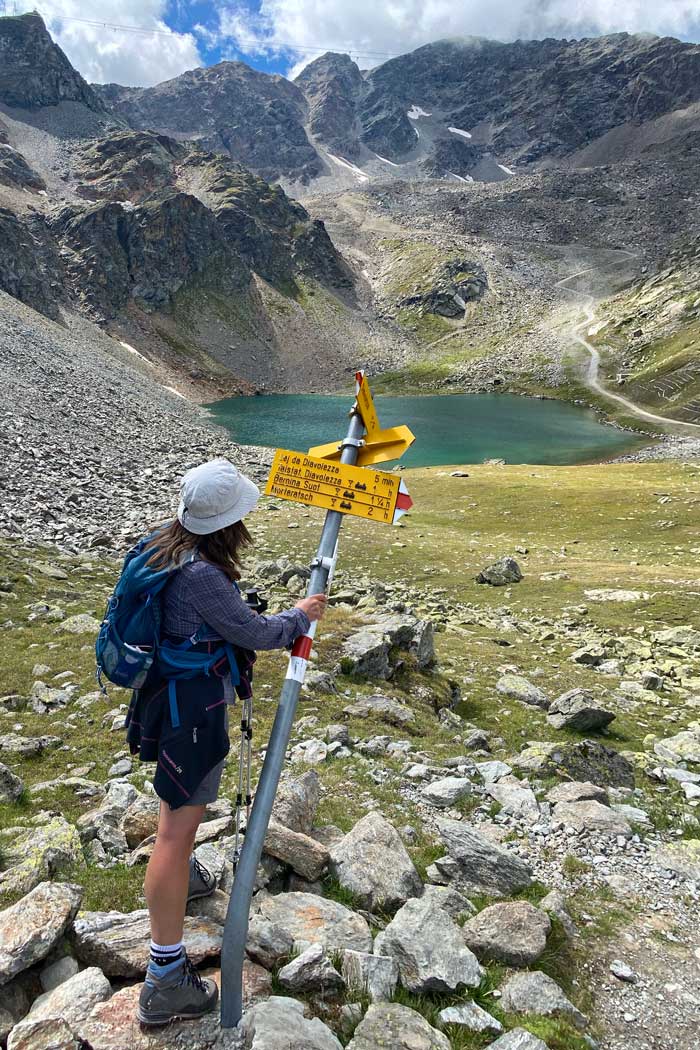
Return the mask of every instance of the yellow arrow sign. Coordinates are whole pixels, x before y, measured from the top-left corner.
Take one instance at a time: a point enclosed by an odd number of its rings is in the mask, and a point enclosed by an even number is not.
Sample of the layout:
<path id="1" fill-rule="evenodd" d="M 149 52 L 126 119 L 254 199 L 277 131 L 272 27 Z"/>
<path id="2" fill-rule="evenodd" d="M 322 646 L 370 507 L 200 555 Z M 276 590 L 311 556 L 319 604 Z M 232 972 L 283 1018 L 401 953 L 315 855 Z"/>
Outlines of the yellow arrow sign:
<path id="1" fill-rule="evenodd" d="M 415 437 L 407 426 L 402 425 L 377 431 L 372 441 L 359 448 L 358 453 L 358 466 L 365 467 L 372 464 L 400 458 L 415 440 Z M 310 448 L 308 454 L 318 458 L 333 460 L 340 460 L 341 448 L 340 442 L 336 441 Z"/>
<path id="2" fill-rule="evenodd" d="M 356 372 L 357 394 L 357 407 L 364 424 L 368 441 L 372 441 L 375 434 L 380 431 L 379 421 L 368 381 L 363 371 Z"/>
<path id="3" fill-rule="evenodd" d="M 300 452 L 281 449 L 276 451 L 265 491 L 268 495 L 385 523 L 392 523 L 411 506 L 411 500 L 399 477 L 383 471 L 372 471 L 323 459 L 318 459 Z"/>

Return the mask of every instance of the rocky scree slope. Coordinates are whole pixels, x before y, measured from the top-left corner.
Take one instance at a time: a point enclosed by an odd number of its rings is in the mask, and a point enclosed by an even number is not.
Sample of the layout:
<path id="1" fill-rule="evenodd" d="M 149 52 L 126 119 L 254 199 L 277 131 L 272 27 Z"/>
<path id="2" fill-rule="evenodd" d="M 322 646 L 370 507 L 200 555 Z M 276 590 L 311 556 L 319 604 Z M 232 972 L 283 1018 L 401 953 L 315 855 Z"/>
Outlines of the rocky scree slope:
<path id="1" fill-rule="evenodd" d="M 700 100 L 700 47 L 673 39 L 623 33 L 594 39 L 500 42 L 478 39 L 435 42 L 362 73 L 346 54 L 327 53 L 308 65 L 291 84 L 283 78 L 262 74 L 236 61 L 193 71 L 146 90 L 109 85 L 93 88 L 104 104 L 134 127 L 201 139 L 206 147 L 224 151 L 267 178 L 282 178 L 302 191 L 304 185 L 320 177 L 350 186 L 374 177 L 428 177 L 498 180 L 512 176 L 512 167 L 557 163 L 584 150 L 598 150 L 594 163 L 603 163 L 617 141 L 624 142 L 627 157 L 660 141 L 669 152 L 700 127 L 700 115 L 693 108 Z"/>

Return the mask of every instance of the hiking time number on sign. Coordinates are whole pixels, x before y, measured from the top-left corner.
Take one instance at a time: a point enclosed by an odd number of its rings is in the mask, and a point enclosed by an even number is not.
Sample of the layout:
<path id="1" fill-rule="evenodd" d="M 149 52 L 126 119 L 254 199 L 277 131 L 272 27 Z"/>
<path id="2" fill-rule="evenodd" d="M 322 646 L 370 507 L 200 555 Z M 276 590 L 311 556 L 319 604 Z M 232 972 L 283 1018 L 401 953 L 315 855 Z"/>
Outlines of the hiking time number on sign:
<path id="1" fill-rule="evenodd" d="M 304 453 L 281 449 L 276 451 L 266 489 L 267 495 L 377 521 L 393 524 L 413 503 L 401 479 L 387 472 L 355 467 L 326 459 L 317 459 Z"/>

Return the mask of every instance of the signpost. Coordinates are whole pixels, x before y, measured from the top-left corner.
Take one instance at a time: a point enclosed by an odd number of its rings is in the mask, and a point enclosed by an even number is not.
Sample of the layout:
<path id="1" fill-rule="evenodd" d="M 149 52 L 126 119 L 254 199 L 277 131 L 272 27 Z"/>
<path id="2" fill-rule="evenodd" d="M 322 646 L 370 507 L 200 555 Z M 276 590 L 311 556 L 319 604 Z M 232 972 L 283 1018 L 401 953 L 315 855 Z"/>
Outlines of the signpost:
<path id="1" fill-rule="evenodd" d="M 327 511 L 316 555 L 312 563 L 307 595 L 325 592 L 329 587 L 337 559 L 339 532 L 344 514 L 364 518 L 393 524 L 413 503 L 403 481 L 396 476 L 382 471 L 370 471 L 357 466 L 362 460 L 362 453 L 375 445 L 379 458 L 363 460 L 367 463 L 382 461 L 381 453 L 391 445 L 381 438 L 389 432 L 380 429 L 376 412 L 364 373 L 357 372 L 357 399 L 352 410 L 347 434 L 341 442 L 320 447 L 330 449 L 326 457 L 313 448 L 309 455 L 281 449 L 276 452 L 266 492 L 277 497 L 323 508 Z M 301 686 L 303 683 L 317 625 L 315 621 L 307 634 L 298 638 L 293 646 L 235 877 L 223 934 L 221 978 L 221 1023 L 226 1029 L 237 1025 L 243 1013 L 242 982 L 249 914 L 257 870 L 288 745 Z M 405 433 L 393 442 L 404 450 L 414 439 L 408 428 L 391 428 Z M 382 458 L 396 458 L 400 453 Z"/>

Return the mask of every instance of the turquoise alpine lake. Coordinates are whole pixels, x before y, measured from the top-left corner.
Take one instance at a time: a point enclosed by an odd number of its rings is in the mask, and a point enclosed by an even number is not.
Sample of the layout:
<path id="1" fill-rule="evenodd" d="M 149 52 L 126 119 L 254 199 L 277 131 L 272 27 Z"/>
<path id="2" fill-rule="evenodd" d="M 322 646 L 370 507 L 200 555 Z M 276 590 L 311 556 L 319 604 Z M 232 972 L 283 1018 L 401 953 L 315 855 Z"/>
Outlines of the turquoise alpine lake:
<path id="1" fill-rule="evenodd" d="M 488 458 L 501 458 L 511 463 L 566 465 L 608 459 L 640 445 L 639 436 L 600 423 L 592 411 L 564 402 L 503 394 L 451 395 L 375 396 L 375 402 L 382 427 L 408 424 L 417 440 L 400 462 L 407 467 L 479 463 Z M 351 393 L 346 396 L 309 394 L 278 394 L 224 399 L 207 406 L 213 420 L 227 429 L 236 443 L 285 448 L 307 451 L 309 447 L 341 438 L 344 433 Z"/>

